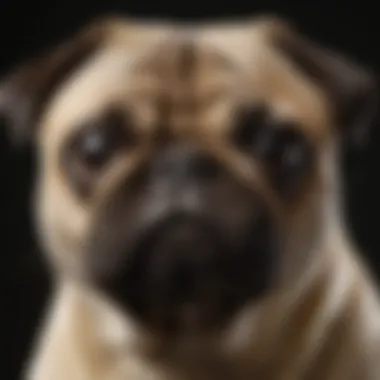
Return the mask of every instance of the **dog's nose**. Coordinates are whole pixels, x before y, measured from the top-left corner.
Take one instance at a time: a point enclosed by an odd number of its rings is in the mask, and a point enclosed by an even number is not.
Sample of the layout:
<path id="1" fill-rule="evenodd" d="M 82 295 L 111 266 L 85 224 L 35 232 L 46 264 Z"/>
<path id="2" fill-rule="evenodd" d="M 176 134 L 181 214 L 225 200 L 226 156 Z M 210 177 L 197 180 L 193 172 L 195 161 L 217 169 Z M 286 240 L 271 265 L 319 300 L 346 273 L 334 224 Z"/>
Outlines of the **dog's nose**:
<path id="1" fill-rule="evenodd" d="M 156 180 L 168 182 L 178 185 L 191 182 L 206 182 L 213 179 L 218 175 L 220 168 L 217 160 L 197 147 L 189 144 L 174 144 L 163 147 L 157 153 L 154 159 L 151 170 L 152 180 Z"/>

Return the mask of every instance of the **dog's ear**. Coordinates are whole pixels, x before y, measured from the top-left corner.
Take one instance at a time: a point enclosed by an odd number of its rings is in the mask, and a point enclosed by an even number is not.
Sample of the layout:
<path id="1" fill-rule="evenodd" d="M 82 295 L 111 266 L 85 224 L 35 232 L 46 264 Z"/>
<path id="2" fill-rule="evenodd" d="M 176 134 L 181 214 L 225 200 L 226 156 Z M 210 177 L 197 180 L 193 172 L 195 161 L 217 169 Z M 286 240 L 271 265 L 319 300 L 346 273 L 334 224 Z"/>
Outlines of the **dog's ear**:
<path id="1" fill-rule="evenodd" d="M 22 144 L 32 140 L 35 133 L 35 129 L 46 102 L 55 90 L 80 64 L 84 62 L 106 42 L 107 35 L 112 23 L 112 19 L 96 20 L 83 30 L 78 32 L 75 36 L 60 45 L 54 50 L 21 65 L 4 78 L 0 86 L 0 117 L 9 134 L 11 140 L 17 144 Z"/>
<path id="2" fill-rule="evenodd" d="M 317 84 L 326 95 L 328 100 L 332 106 L 334 121 L 340 136 L 344 142 L 348 142 L 350 148 L 357 148 L 362 146 L 368 137 L 368 133 L 376 118 L 378 110 L 378 89 L 375 77 L 371 70 L 336 52 L 323 47 L 303 36 L 288 23 L 281 20 L 273 20 L 270 28 L 272 41 L 281 52 L 301 71 Z"/>

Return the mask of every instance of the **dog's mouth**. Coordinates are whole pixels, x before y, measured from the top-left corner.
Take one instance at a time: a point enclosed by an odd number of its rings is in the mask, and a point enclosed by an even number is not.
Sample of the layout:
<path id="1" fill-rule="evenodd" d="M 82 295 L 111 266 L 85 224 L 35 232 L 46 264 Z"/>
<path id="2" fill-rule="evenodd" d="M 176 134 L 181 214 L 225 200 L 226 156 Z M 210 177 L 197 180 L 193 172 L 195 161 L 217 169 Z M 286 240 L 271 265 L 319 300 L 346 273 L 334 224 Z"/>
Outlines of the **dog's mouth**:
<path id="1" fill-rule="evenodd" d="M 174 215 L 157 222 L 138 237 L 133 247 L 128 253 L 129 258 L 124 266 L 112 280 L 110 289 L 113 296 L 127 307 L 131 313 L 150 327 L 167 333 L 187 329 L 208 329 L 216 327 L 218 322 L 223 323 L 247 300 L 259 293 L 266 285 L 268 265 L 262 261 L 267 261 L 269 252 L 261 252 L 263 247 L 253 246 L 253 240 L 248 238 L 237 248 L 216 225 L 203 218 L 186 215 Z"/>

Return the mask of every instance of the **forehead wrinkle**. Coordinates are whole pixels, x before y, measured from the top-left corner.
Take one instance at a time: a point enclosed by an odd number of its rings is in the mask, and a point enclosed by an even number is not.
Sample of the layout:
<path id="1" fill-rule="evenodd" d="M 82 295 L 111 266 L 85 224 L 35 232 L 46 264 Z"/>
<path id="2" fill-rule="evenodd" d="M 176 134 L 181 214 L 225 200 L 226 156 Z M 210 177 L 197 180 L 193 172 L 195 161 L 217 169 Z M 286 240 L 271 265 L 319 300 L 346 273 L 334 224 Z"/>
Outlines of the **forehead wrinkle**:
<path id="1" fill-rule="evenodd" d="M 158 112 L 160 121 L 169 122 L 170 117 L 174 117 L 177 121 L 187 119 L 195 125 L 199 122 L 195 119 L 202 118 L 201 111 L 213 104 L 222 96 L 230 94 L 233 86 L 237 87 L 236 79 L 232 72 L 236 67 L 231 59 L 214 49 L 205 49 L 194 40 L 188 39 L 182 41 L 177 39 L 170 47 L 166 46 L 146 58 L 145 69 L 145 84 L 150 82 L 152 90 L 154 79 L 148 81 L 149 72 L 161 73 L 155 75 L 156 80 L 155 97 L 159 100 L 154 103 L 163 112 Z M 147 87 L 146 94 L 149 98 L 149 91 Z"/>
<path id="2" fill-rule="evenodd" d="M 254 33 L 249 28 L 221 29 L 217 32 L 213 30 L 193 32 L 182 39 L 174 34 L 156 42 L 148 44 L 141 48 L 138 54 L 118 45 L 101 52 L 64 84 L 57 96 L 53 98 L 43 124 L 57 140 L 61 140 L 66 133 L 82 120 L 98 113 L 114 100 L 126 105 L 128 97 L 139 94 L 150 98 L 150 108 L 158 106 L 156 100 L 164 91 L 171 100 L 173 112 L 180 114 L 183 107 L 174 105 L 174 101 L 183 100 L 189 116 L 195 120 L 197 115 L 201 125 L 203 116 L 190 107 L 192 101 L 208 109 L 208 104 L 217 104 L 219 96 L 225 96 L 236 103 L 236 97 L 242 94 L 254 101 L 265 101 L 279 116 L 299 120 L 302 126 L 312 124 L 313 133 L 319 134 L 322 126 L 327 124 L 324 99 L 312 85 L 304 78 L 265 40 L 260 32 Z M 135 107 L 144 109 L 143 102 L 136 97 Z M 193 46 L 191 55 L 186 47 L 190 41 Z M 139 75 L 138 81 L 134 76 L 142 72 L 149 75 Z M 193 56 L 191 60 L 182 59 L 186 56 Z M 216 100 L 211 102 L 214 95 Z M 187 64 L 192 60 L 192 65 Z"/>

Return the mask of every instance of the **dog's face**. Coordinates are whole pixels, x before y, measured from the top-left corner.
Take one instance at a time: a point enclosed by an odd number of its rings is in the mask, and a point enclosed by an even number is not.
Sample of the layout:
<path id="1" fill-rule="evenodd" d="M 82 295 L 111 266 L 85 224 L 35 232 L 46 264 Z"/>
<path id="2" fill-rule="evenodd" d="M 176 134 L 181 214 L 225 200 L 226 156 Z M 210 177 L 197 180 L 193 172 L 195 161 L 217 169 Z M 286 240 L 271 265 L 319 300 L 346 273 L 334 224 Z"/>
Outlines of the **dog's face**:
<path id="1" fill-rule="evenodd" d="M 2 104 L 6 114 L 19 133 L 28 125 L 38 150 L 37 213 L 40 234 L 50 258 L 60 275 L 82 281 L 115 300 L 140 321 L 154 329 L 167 332 L 177 331 L 183 326 L 207 329 L 221 326 L 248 302 L 257 302 L 270 293 L 293 286 L 312 266 L 326 227 L 326 205 L 335 189 L 328 168 L 332 161 L 337 138 L 357 131 L 357 122 L 370 115 L 373 91 L 369 76 L 342 59 L 311 45 L 280 22 L 271 20 L 251 22 L 241 26 L 182 27 L 163 25 L 140 26 L 118 20 L 98 24 L 46 57 L 22 67 L 4 86 Z"/>

